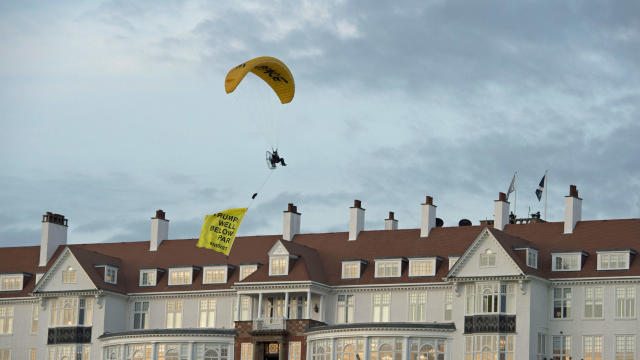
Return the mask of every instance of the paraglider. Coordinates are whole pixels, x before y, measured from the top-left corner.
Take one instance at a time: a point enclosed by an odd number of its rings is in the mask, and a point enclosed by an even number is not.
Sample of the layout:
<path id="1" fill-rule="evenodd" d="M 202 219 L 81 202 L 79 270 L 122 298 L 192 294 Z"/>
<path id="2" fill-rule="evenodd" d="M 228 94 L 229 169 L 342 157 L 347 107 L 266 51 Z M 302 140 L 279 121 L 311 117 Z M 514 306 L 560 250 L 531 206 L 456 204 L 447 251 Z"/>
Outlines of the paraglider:
<path id="1" fill-rule="evenodd" d="M 293 76 L 287 66 L 277 58 L 264 56 L 252 59 L 235 67 L 228 72 L 225 81 L 225 89 L 227 93 L 232 93 L 244 78 L 248 72 L 252 72 L 268 84 L 274 91 L 280 100 L 282 104 L 290 103 L 294 97 L 295 89 L 295 85 Z"/>
<path id="2" fill-rule="evenodd" d="M 279 163 L 283 166 L 286 166 L 285 159 L 279 156 L 278 151 L 276 148 L 273 152 L 267 151 L 266 153 L 267 165 L 268 165 L 270 169 L 275 169 L 277 164 Z"/>

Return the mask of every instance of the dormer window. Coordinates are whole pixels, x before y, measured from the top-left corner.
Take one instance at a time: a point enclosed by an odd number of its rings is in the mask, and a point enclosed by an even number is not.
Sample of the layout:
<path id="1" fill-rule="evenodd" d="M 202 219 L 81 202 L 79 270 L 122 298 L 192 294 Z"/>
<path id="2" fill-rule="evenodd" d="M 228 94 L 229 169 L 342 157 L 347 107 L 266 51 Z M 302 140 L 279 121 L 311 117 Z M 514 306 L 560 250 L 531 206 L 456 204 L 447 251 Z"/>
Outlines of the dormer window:
<path id="1" fill-rule="evenodd" d="M 342 279 L 356 279 L 360 278 L 361 272 L 361 261 L 359 260 L 357 261 L 342 261 Z"/>
<path id="2" fill-rule="evenodd" d="M 22 290 L 23 286 L 23 282 L 24 274 L 12 274 L 10 275 L 2 275 L 0 278 L 0 291 L 17 291 Z"/>
<path id="3" fill-rule="evenodd" d="M 169 268 L 169 285 L 191 285 L 193 276 L 193 267 L 181 267 L 177 268 Z"/>
<path id="4" fill-rule="evenodd" d="M 458 256 L 449 256 L 449 271 L 453 267 L 460 257 Z"/>
<path id="5" fill-rule="evenodd" d="M 630 255 L 636 252 L 628 248 L 623 250 L 601 250 L 597 251 L 597 270 L 625 270 L 629 269 L 630 261 Z"/>
<path id="6" fill-rule="evenodd" d="M 144 270 L 140 270 L 140 280 L 139 285 L 142 286 L 154 286 L 156 285 L 157 277 L 157 270 L 155 269 L 142 269 Z"/>
<path id="7" fill-rule="evenodd" d="M 117 284 L 117 272 L 118 268 L 110 266 L 106 266 L 105 269 L 105 277 L 104 279 L 105 283 L 113 284 Z"/>
<path id="8" fill-rule="evenodd" d="M 576 252 L 566 252 L 552 253 L 552 271 L 580 271 L 581 269 L 582 261 L 581 257 L 587 255 L 581 251 Z"/>
<path id="9" fill-rule="evenodd" d="M 257 270 L 258 266 L 258 264 L 248 264 L 246 265 L 240 265 L 240 276 L 239 280 L 241 281 L 243 280 Z"/>
<path id="10" fill-rule="evenodd" d="M 227 282 L 228 266 L 226 265 L 220 265 L 218 266 L 205 266 L 204 269 L 203 284 L 208 284 L 225 283 Z"/>
<path id="11" fill-rule="evenodd" d="M 538 251 L 534 249 L 529 248 L 526 250 L 527 266 L 537 269 L 538 255 Z"/>
<path id="12" fill-rule="evenodd" d="M 63 283 L 68 284 L 76 283 L 76 270 L 74 270 L 70 265 L 67 269 L 62 272 L 63 282 Z"/>
<path id="13" fill-rule="evenodd" d="M 288 275 L 288 266 L 289 258 L 286 256 L 270 256 L 270 262 L 269 275 L 273 276 Z"/>
<path id="14" fill-rule="evenodd" d="M 485 252 L 480 254 L 480 267 L 484 268 L 485 267 L 495 267 L 496 265 L 496 255 L 491 249 L 487 249 Z"/>
<path id="15" fill-rule="evenodd" d="M 398 258 L 394 259 L 375 259 L 375 278 L 382 278 L 401 277 L 401 268 L 404 258 Z"/>
<path id="16" fill-rule="evenodd" d="M 430 257 L 420 257 L 416 258 L 409 258 L 409 276 L 415 277 L 428 276 L 434 276 L 436 267 L 436 258 Z"/>

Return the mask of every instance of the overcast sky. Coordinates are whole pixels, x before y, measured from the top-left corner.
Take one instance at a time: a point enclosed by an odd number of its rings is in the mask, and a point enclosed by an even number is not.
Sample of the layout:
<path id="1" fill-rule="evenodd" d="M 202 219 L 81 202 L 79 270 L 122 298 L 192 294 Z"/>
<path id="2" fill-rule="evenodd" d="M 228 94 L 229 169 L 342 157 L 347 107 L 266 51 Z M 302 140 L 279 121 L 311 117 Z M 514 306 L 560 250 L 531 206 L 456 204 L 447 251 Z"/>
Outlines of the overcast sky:
<path id="1" fill-rule="evenodd" d="M 636 1 L 332 1 L 222 1 L 96 1 L 0 2 L 0 246 L 39 245 L 42 214 L 49 210 L 69 217 L 69 243 L 149 240 L 150 217 L 163 208 L 170 222 L 170 238 L 197 238 L 205 215 L 218 210 L 246 206 L 269 173 L 263 156 L 271 146 L 277 146 L 289 166 L 274 170 L 239 228 L 241 235 L 282 233 L 282 212 L 291 201 L 302 214 L 302 232 L 348 231 L 348 208 L 359 198 L 366 209 L 366 229 L 381 229 L 389 211 L 395 211 L 401 229 L 419 227 L 420 205 L 431 194 L 445 226 L 455 226 L 462 217 L 474 222 L 493 217 L 493 200 L 506 191 L 514 172 L 518 171 L 517 213 L 521 217 L 544 208 L 533 193 L 548 168 L 548 221 L 563 221 L 563 201 L 571 183 L 579 186 L 584 220 L 640 217 L 640 3 Z M 250 74 L 233 94 L 224 94 L 224 77 L 230 68 L 253 57 L 268 55 L 284 60 L 296 79 L 294 102 L 282 106 L 266 84 Z"/>

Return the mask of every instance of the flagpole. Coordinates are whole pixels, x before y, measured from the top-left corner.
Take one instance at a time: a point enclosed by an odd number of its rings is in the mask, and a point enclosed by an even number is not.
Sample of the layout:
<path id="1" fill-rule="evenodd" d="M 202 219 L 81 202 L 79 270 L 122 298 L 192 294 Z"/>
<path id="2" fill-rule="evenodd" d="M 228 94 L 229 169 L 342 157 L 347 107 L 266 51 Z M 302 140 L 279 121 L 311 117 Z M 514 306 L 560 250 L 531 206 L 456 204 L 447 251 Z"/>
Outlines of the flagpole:
<path id="1" fill-rule="evenodd" d="M 548 170 L 545 170 L 545 180 L 544 187 L 545 195 L 544 214 L 545 221 L 547 221 L 547 198 L 548 188 L 547 184 L 548 178 L 548 173 L 547 175 Z"/>
<path id="2" fill-rule="evenodd" d="M 514 199 L 514 214 L 517 219 L 517 170 L 515 173 L 514 191 L 515 194 Z"/>

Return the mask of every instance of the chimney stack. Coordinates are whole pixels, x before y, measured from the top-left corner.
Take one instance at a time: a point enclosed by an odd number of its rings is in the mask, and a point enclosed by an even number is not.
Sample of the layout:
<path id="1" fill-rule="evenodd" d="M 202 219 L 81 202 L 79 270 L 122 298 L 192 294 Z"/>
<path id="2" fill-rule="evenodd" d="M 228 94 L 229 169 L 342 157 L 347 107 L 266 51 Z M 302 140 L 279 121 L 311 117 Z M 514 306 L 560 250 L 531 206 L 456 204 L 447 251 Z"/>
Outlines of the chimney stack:
<path id="1" fill-rule="evenodd" d="M 50 212 L 46 212 L 42 219 L 42 227 L 40 251 L 39 266 L 46 266 L 46 265 L 56 250 L 58 246 L 65 245 L 67 244 L 67 238 L 68 220 L 62 214 L 54 214 Z"/>
<path id="2" fill-rule="evenodd" d="M 288 210 L 284 211 L 283 234 L 282 239 L 288 241 L 292 241 L 296 234 L 300 233 L 300 226 L 301 214 L 297 212 L 297 207 L 292 203 L 288 203 Z"/>
<path id="3" fill-rule="evenodd" d="M 150 247 L 150 251 L 156 251 L 162 242 L 163 241 L 168 239 L 168 232 L 169 220 L 165 220 L 165 212 L 162 210 L 156 210 L 156 216 L 151 219 Z"/>
<path id="4" fill-rule="evenodd" d="M 421 205 L 422 209 L 421 216 L 421 227 L 420 236 L 421 238 L 428 237 L 431 231 L 436 225 L 436 207 L 433 203 L 433 198 L 430 196 L 426 196 L 425 203 Z"/>
<path id="5" fill-rule="evenodd" d="M 350 208 L 350 217 L 349 232 L 349 236 L 348 240 L 352 241 L 356 240 L 360 232 L 364 230 L 365 210 L 361 206 L 361 200 L 354 200 L 354 206 Z"/>
<path id="6" fill-rule="evenodd" d="M 398 219 L 397 221 L 394 217 L 394 212 L 391 212 L 390 210 L 389 214 L 388 219 L 385 219 L 385 230 L 397 230 L 398 226 Z"/>
<path id="7" fill-rule="evenodd" d="M 581 220 L 582 199 L 578 197 L 578 191 L 576 185 L 570 185 L 570 190 L 569 195 L 565 197 L 565 210 L 564 233 L 568 234 L 572 234 L 578 221 L 582 221 Z"/>
<path id="8" fill-rule="evenodd" d="M 507 200 L 507 197 L 505 193 L 499 192 L 499 199 L 495 201 L 494 210 L 495 208 L 494 217 L 494 229 L 504 230 L 505 226 L 509 223 L 509 208 L 510 204 Z"/>

